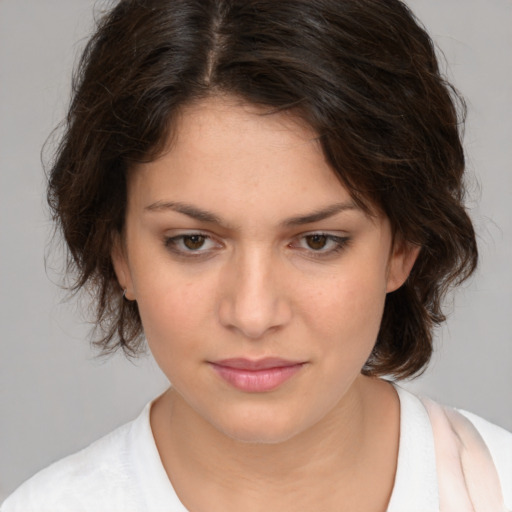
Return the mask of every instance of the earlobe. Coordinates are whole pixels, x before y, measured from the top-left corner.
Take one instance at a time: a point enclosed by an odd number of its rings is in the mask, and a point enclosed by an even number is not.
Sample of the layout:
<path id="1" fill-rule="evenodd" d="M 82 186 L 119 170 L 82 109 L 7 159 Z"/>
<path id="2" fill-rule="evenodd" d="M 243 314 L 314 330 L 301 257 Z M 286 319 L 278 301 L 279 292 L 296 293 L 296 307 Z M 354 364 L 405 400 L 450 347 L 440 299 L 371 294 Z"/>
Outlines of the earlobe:
<path id="1" fill-rule="evenodd" d="M 392 252 L 388 269 L 387 288 L 387 292 L 391 292 L 396 290 L 402 286 L 407 279 L 421 250 L 420 246 L 404 243 L 397 243 Z"/>
<path id="2" fill-rule="evenodd" d="M 116 235 L 111 252 L 111 259 L 118 282 L 123 291 L 123 297 L 129 300 L 134 300 L 132 281 L 124 246 L 122 240 L 121 235 Z"/>

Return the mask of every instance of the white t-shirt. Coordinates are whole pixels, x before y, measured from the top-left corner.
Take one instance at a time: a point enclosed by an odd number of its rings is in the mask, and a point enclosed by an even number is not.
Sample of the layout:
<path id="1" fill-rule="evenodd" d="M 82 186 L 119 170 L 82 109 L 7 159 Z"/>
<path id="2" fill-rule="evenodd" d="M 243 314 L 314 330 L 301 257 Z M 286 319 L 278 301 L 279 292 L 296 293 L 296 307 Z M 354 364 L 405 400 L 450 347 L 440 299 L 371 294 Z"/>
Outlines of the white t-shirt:
<path id="1" fill-rule="evenodd" d="M 40 472 L 19 487 L 0 507 L 1 512 L 187 512 L 174 490 L 166 474 L 156 447 L 149 420 L 150 404 L 148 404 L 137 419 L 120 427 L 83 450 L 59 461 Z M 431 422 L 424 403 L 416 396 L 396 386 L 400 399 L 400 440 L 398 462 L 394 488 L 387 512 L 440 512 L 440 502 L 434 438 Z M 499 475 L 506 510 L 512 510 L 512 434 L 472 414 L 463 412 L 464 417 L 469 419 L 487 445 Z M 448 512 L 465 512 L 452 510 Z"/>

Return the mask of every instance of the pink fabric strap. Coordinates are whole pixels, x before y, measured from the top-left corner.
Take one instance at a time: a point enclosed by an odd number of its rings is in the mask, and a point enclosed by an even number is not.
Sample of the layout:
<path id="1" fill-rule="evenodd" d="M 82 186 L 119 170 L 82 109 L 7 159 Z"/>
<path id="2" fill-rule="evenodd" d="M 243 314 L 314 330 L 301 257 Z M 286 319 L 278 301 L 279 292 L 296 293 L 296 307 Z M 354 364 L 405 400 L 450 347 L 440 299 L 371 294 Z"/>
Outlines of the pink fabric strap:
<path id="1" fill-rule="evenodd" d="M 422 399 L 430 418 L 433 429 L 440 502 L 440 512 L 510 512 L 505 507 L 498 474 L 487 445 L 471 422 L 456 410 L 444 407 L 428 399 Z"/>

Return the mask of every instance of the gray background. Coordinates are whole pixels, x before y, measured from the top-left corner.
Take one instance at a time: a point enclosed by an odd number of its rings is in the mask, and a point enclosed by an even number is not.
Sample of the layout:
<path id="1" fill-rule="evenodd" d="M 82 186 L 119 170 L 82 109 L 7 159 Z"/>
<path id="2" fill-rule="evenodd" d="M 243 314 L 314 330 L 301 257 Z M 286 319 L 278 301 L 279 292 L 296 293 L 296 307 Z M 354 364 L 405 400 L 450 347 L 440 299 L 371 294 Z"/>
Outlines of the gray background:
<path id="1" fill-rule="evenodd" d="M 56 459 L 78 449 L 136 415 L 145 402 L 164 389 L 166 381 L 150 357 L 133 364 L 118 356 L 105 362 L 96 359 L 86 340 L 89 327 L 83 320 L 76 301 L 62 302 L 65 295 L 59 288 L 58 258 L 53 257 L 45 271 L 44 260 L 51 230 L 43 196 L 44 178 L 40 162 L 40 148 L 48 135 L 61 119 L 68 101 L 70 70 L 91 28 L 94 1 L 87 0 L 0 0 L 0 224 L 1 228 L 0 281 L 1 348 L 0 367 L 0 499 L 27 477 Z M 458 292 L 447 327 L 438 334 L 436 355 L 427 374 L 407 386 L 443 402 L 468 409 L 512 430 L 512 273 L 510 268 L 512 257 L 512 58 L 512 0 L 410 0 L 410 5 L 429 30 L 444 53 L 449 67 L 448 74 L 468 100 L 469 116 L 465 140 L 468 153 L 471 213 L 477 228 L 481 251 L 481 263 L 478 273 L 468 286 Z"/>

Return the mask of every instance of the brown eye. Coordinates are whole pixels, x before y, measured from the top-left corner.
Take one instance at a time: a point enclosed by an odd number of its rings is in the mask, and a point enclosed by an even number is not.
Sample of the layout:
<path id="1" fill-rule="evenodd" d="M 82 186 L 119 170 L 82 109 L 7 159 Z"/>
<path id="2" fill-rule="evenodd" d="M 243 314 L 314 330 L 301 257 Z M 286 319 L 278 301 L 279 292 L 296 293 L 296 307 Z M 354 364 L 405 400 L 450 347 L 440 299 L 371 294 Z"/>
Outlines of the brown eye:
<path id="1" fill-rule="evenodd" d="M 329 240 L 329 237 L 325 235 L 321 234 L 312 234 L 314 235 L 309 235 L 305 237 L 306 242 L 309 248 L 315 250 L 320 250 L 324 249 L 326 245 Z"/>
<path id="2" fill-rule="evenodd" d="M 204 245 L 206 238 L 205 236 L 201 235 L 189 235 L 187 236 L 183 236 L 183 245 L 188 249 L 192 250 L 196 250 L 200 249 Z"/>
<path id="3" fill-rule="evenodd" d="M 222 248 L 222 244 L 215 240 L 207 234 L 197 233 L 189 233 L 185 234 L 163 238 L 164 245 L 170 252 L 175 254 L 180 257 L 189 258 L 196 258 L 212 256 L 216 252 Z"/>
<path id="4" fill-rule="evenodd" d="M 302 235 L 296 239 L 290 246 L 300 249 L 301 252 L 307 256 L 318 258 L 331 258 L 345 249 L 350 242 L 350 237 L 346 236 L 338 236 L 330 233 L 315 232 Z"/>

